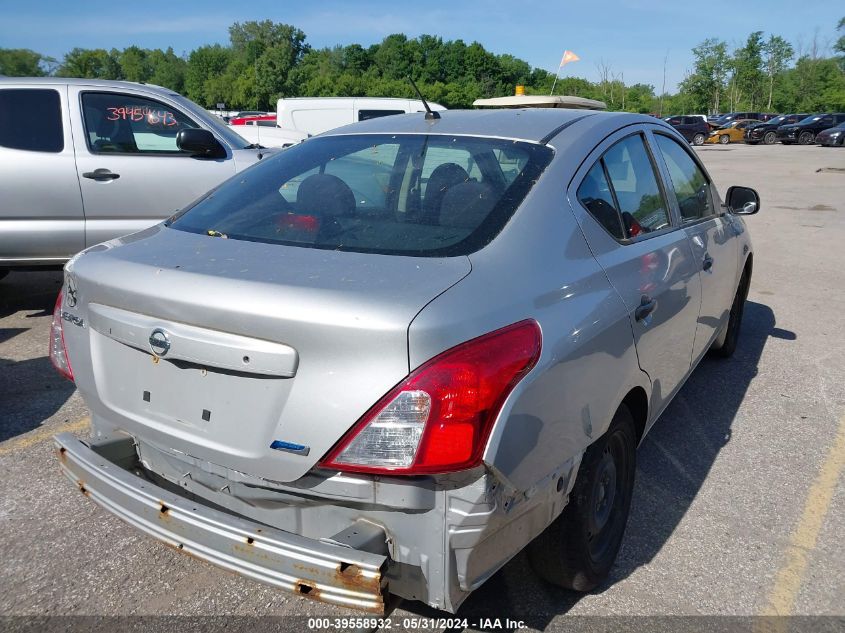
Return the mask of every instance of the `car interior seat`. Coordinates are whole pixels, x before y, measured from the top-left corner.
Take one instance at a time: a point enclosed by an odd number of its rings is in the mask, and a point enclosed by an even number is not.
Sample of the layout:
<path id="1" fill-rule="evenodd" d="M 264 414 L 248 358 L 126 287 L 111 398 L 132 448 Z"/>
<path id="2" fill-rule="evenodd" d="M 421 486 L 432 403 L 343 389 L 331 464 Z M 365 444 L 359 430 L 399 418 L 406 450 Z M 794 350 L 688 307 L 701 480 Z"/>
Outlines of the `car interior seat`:
<path id="1" fill-rule="evenodd" d="M 93 151 L 107 153 L 137 153 L 138 149 L 129 121 L 122 119 L 114 120 L 110 120 L 105 116 L 101 116 L 95 131 L 97 139 L 93 142 Z"/>
<path id="2" fill-rule="evenodd" d="M 442 204 L 445 194 L 456 185 L 469 182 L 470 178 L 466 170 L 454 163 L 443 163 L 434 169 L 429 177 L 426 188 L 422 205 L 422 213 L 421 222 L 425 224 L 436 224 L 440 217 Z"/>
<path id="3" fill-rule="evenodd" d="M 439 226 L 474 230 L 481 225 L 493 208 L 497 200 L 490 186 L 484 183 L 472 181 L 456 184 L 449 188 L 443 196 L 439 216 Z"/>
<path id="4" fill-rule="evenodd" d="M 341 230 L 336 218 L 352 216 L 356 208 L 355 197 L 351 189 L 343 180 L 331 174 L 317 173 L 309 176 L 301 183 L 297 191 L 296 206 L 298 213 L 311 215 L 320 218 L 320 228 L 317 239 L 331 237 Z"/>

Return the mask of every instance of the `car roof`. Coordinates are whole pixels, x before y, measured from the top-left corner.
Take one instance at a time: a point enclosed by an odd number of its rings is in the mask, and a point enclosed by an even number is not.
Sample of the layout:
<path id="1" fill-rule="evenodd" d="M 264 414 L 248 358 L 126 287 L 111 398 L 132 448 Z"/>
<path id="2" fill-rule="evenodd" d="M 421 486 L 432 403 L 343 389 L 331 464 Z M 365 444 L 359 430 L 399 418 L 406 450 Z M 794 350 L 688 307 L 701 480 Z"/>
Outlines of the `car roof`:
<path id="1" fill-rule="evenodd" d="M 139 87 L 164 95 L 172 95 L 177 94 L 172 90 L 158 85 L 124 81 L 97 79 L 53 77 L 6 77 L 0 76 L 0 84 L 44 85 L 76 85 L 106 88 L 129 88 L 136 89 Z"/>
<path id="2" fill-rule="evenodd" d="M 501 138 L 539 142 L 546 142 L 562 128 L 577 123 L 580 129 L 587 129 L 580 122 L 590 123 L 589 128 L 605 127 L 609 130 L 635 123 L 650 123 L 672 128 L 664 122 L 651 116 L 621 112 L 607 112 L 553 108 L 533 108 L 509 109 L 459 110 L 439 111 L 439 119 L 426 119 L 424 113 L 414 113 L 375 118 L 334 129 L 320 136 L 329 136 L 355 134 L 447 134 Z"/>

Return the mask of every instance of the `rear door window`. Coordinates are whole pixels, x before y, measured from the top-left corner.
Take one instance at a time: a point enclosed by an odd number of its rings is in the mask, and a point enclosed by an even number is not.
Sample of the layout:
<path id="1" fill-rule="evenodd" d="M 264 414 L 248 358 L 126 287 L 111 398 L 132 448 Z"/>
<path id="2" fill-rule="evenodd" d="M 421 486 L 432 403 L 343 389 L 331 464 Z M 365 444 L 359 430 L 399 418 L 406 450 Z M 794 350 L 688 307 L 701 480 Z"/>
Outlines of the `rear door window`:
<path id="1" fill-rule="evenodd" d="M 670 226 L 668 209 L 657 179 L 656 172 L 641 135 L 635 134 L 624 139 L 609 149 L 604 155 L 602 159 L 614 193 L 626 232 L 629 238 L 663 229 Z"/>
<path id="2" fill-rule="evenodd" d="M 656 143 L 664 159 L 670 175 L 672 187 L 675 193 L 683 222 L 690 222 L 713 215 L 715 212 L 710 193 L 710 184 L 704 173 L 690 156 L 685 149 L 672 139 L 661 134 L 655 134 Z"/>
<path id="3" fill-rule="evenodd" d="M 175 142 L 179 130 L 199 127 L 194 121 L 173 107 L 153 100 L 124 93 L 97 93 L 87 92 L 82 94 L 83 114 L 88 146 L 93 154 L 145 154 L 174 155 L 182 153 Z"/>
<path id="4" fill-rule="evenodd" d="M 265 160 L 223 185 L 172 221 L 172 228 L 213 236 L 322 249 L 417 256 L 449 256 L 473 253 L 494 238 L 516 210 L 553 156 L 553 149 L 534 143 L 472 137 L 409 134 L 405 135 L 343 135 L 313 138 Z"/>
<path id="5" fill-rule="evenodd" d="M 611 189 L 601 159 L 589 171 L 579 187 L 577 193 L 578 200 L 599 223 L 614 237 L 621 240 L 626 237 L 618 207 Z"/>
<path id="6" fill-rule="evenodd" d="M 52 153 L 63 152 L 64 144 L 61 103 L 59 94 L 55 89 L 0 89 L 0 146 L 12 149 Z"/>

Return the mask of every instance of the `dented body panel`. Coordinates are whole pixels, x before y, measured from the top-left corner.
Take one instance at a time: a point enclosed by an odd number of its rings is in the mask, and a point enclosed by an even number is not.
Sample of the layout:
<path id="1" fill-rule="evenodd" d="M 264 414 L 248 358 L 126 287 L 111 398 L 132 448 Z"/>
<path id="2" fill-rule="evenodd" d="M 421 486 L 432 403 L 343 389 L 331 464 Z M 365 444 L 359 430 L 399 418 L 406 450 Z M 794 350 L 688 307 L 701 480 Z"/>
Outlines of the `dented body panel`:
<path id="1" fill-rule="evenodd" d="M 59 434 L 55 439 L 60 464 L 64 473 L 82 493 L 128 523 L 179 551 L 266 583 L 309 597 L 336 604 L 382 613 L 384 609 L 383 573 L 386 557 L 309 539 L 223 513 L 166 490 L 127 471 L 88 447 L 70 434 Z"/>

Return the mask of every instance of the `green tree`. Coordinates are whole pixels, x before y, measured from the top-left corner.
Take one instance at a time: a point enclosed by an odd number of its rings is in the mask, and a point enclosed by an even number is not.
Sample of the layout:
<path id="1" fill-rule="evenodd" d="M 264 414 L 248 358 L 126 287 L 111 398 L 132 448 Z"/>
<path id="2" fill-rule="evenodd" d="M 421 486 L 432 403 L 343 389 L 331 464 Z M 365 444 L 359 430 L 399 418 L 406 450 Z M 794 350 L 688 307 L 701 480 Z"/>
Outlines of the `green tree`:
<path id="1" fill-rule="evenodd" d="M 794 54 L 794 51 L 790 43 L 780 36 L 771 35 L 763 46 L 764 62 L 765 71 L 768 79 L 768 97 L 766 109 L 769 110 L 772 108 L 772 100 L 775 80 L 785 71 Z"/>
<path id="2" fill-rule="evenodd" d="M 680 83 L 680 90 L 688 95 L 690 107 L 690 111 L 720 112 L 721 98 L 725 88 L 725 83 L 729 68 L 729 59 L 726 42 L 713 38 L 705 40 L 692 50 L 694 58 L 694 71 Z"/>
<path id="3" fill-rule="evenodd" d="M 843 31 L 843 34 L 839 36 L 833 47 L 838 54 L 839 52 L 838 61 L 844 73 L 845 71 L 845 16 L 839 20 L 837 27 L 837 31 Z"/>
<path id="4" fill-rule="evenodd" d="M 290 84 L 290 74 L 300 62 L 309 49 L 304 32 L 294 26 L 265 20 L 233 24 L 229 30 L 232 55 L 230 64 L 238 67 L 230 73 L 232 81 L 239 81 L 236 92 L 241 95 L 250 95 L 249 100 L 251 107 L 268 108 L 272 106 L 277 98 L 296 93 L 296 87 Z M 235 73 L 238 68 L 241 72 Z"/>
<path id="5" fill-rule="evenodd" d="M 180 93 L 183 93 L 185 89 L 185 77 L 187 69 L 187 61 L 181 57 L 177 56 L 171 46 L 165 51 L 155 49 L 149 52 L 148 57 L 151 73 L 148 82 L 168 88 Z"/>
<path id="6" fill-rule="evenodd" d="M 407 36 L 400 34 L 390 34 L 375 48 L 372 54 L 373 61 L 379 70 L 382 77 L 394 80 L 404 79 L 410 74 L 411 66 Z"/>
<path id="7" fill-rule="evenodd" d="M 745 45 L 735 51 L 731 63 L 732 74 L 730 82 L 731 111 L 738 109 L 746 103 L 749 109 L 754 110 L 761 106 L 764 82 L 763 61 L 762 57 L 764 44 L 762 31 L 755 31 L 749 35 Z"/>
<path id="8" fill-rule="evenodd" d="M 235 106 L 225 99 L 220 99 L 221 96 L 225 97 L 225 86 L 221 85 L 221 77 L 225 72 L 232 58 L 231 50 L 216 44 L 209 46 L 202 46 L 196 49 L 189 55 L 185 77 L 185 88 L 188 98 L 206 107 L 212 107 L 219 102 L 227 103 L 230 107 Z"/>
<path id="9" fill-rule="evenodd" d="M 133 45 L 123 50 L 117 57 L 121 72 L 122 78 L 128 81 L 139 82 L 147 82 L 152 74 L 152 67 L 148 58 L 148 51 Z"/>
<path id="10" fill-rule="evenodd" d="M 55 59 L 47 57 L 29 49 L 4 49 L 0 48 L 0 75 L 20 77 L 28 77 L 43 76 L 47 74 L 50 67 L 56 63 Z"/>
<path id="11" fill-rule="evenodd" d="M 114 49 L 108 51 L 101 49 L 89 49 L 75 48 L 66 54 L 61 64 L 56 71 L 56 75 L 62 77 L 112 79 L 122 79 L 122 73 L 118 58 L 120 54 Z"/>

